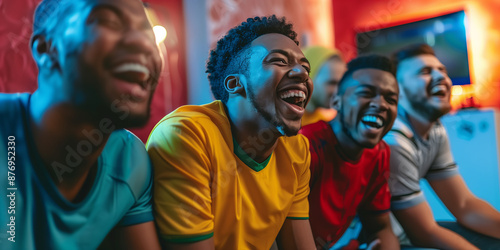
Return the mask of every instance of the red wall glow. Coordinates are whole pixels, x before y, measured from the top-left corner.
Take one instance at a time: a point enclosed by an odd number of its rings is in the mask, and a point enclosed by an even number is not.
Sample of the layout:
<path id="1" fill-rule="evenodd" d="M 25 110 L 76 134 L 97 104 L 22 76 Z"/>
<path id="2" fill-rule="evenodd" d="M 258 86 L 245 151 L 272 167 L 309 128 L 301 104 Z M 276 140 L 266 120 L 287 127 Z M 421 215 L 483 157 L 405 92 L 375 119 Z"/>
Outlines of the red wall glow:
<path id="1" fill-rule="evenodd" d="M 472 85 L 464 87 L 460 90 L 455 90 L 452 99 L 454 109 L 460 108 L 462 103 L 466 102 L 466 98 L 473 96 L 475 102 L 482 107 L 493 107 L 500 108 L 500 60 L 500 45 L 500 15 L 500 1 L 490 0 L 476 1 L 472 0 L 361 0 L 343 1 L 339 0 L 333 0 L 333 14 L 335 37 L 335 46 L 344 53 L 347 60 L 351 59 L 356 56 L 355 33 L 401 24 L 432 17 L 464 9 L 468 17 L 469 59 L 471 70 Z"/>
<path id="2" fill-rule="evenodd" d="M 25 92 L 34 92 L 37 87 L 37 68 L 32 58 L 29 44 L 32 28 L 33 12 L 40 0 L 20 0 L 12 1 L 0 1 L 0 49 L 0 92 L 6 93 Z M 184 22 L 183 17 L 182 0 L 150 0 L 151 6 L 156 12 L 160 21 L 170 34 L 164 42 L 163 49 L 165 60 L 165 69 L 152 101 L 151 117 L 146 127 L 132 130 L 136 135 L 145 142 L 154 125 L 166 114 L 178 107 L 187 103 L 186 84 Z"/>

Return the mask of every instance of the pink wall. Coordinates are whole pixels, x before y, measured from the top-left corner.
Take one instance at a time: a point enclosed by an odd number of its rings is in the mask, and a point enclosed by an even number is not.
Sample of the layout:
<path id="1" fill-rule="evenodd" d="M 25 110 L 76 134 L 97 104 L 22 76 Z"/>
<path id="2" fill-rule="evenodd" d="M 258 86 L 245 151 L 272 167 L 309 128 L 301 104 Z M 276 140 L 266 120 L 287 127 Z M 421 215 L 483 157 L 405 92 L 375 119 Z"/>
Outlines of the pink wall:
<path id="1" fill-rule="evenodd" d="M 468 46 L 472 80 L 473 84 L 466 86 L 452 97 L 453 108 L 458 108 L 467 96 L 473 95 L 477 103 L 483 107 L 493 107 L 500 108 L 500 57 L 497 56 L 500 52 L 500 15 L 500 1 L 492 0 L 438 0 L 353 0 L 349 1 L 333 0 L 333 18 L 334 24 L 335 46 L 343 52 L 348 61 L 356 56 L 355 36 L 356 32 L 361 32 L 423 19 L 465 9 L 469 22 L 468 36 L 470 40 Z"/>
<path id="2" fill-rule="evenodd" d="M 12 93 L 17 92 L 33 92 L 37 87 L 36 78 L 38 73 L 29 48 L 29 40 L 32 30 L 32 19 L 34 10 L 40 0 L 12 0 L 7 1 L 0 1 L 0 45 L 0 92 Z M 169 35 L 162 46 L 165 57 L 166 65 L 162 78 L 153 98 L 151 119 L 145 127 L 140 129 L 132 129 L 144 142 L 155 124 L 167 113 L 187 102 L 186 88 L 184 23 L 183 18 L 182 0 L 150 0 L 151 6 L 158 16 L 162 25 L 167 28 Z"/>

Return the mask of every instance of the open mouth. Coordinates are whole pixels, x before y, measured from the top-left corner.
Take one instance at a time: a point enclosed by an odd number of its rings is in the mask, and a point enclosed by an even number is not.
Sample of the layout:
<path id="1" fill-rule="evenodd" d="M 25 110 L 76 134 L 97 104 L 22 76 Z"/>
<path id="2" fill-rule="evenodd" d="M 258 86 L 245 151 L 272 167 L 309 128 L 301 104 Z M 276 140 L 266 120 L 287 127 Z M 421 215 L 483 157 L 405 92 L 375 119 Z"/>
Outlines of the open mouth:
<path id="1" fill-rule="evenodd" d="M 279 95 L 280 99 L 289 104 L 297 106 L 301 108 L 305 108 L 306 99 L 306 95 L 303 91 L 299 90 L 288 90 L 281 92 Z"/>
<path id="2" fill-rule="evenodd" d="M 430 94 L 433 96 L 439 96 L 443 97 L 447 96 L 448 92 L 448 88 L 444 85 L 440 84 L 439 85 L 433 86 L 430 91 Z"/>
<path id="3" fill-rule="evenodd" d="M 136 63 L 123 63 L 112 69 L 112 72 L 115 77 L 121 80 L 132 83 L 138 83 L 142 86 L 145 81 L 149 79 L 150 75 L 150 71 L 144 66 L 140 64 Z"/>
<path id="4" fill-rule="evenodd" d="M 361 122 L 367 126 L 370 127 L 377 129 L 379 129 L 383 127 L 385 123 L 384 119 L 381 117 L 373 115 L 365 115 L 361 118 Z"/>

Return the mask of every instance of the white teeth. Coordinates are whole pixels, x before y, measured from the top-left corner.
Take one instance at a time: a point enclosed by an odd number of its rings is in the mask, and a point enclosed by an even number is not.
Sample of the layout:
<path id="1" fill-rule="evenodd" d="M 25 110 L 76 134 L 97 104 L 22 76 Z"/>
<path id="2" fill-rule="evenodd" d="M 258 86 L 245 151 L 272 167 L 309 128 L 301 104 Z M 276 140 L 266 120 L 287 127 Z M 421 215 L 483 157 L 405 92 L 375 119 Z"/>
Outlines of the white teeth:
<path id="1" fill-rule="evenodd" d="M 113 71 L 115 73 L 120 73 L 132 71 L 135 72 L 139 72 L 145 74 L 144 80 L 148 79 L 149 77 L 150 72 L 149 71 L 146 67 L 140 64 L 134 63 L 123 63 L 125 64 L 121 64 L 114 68 Z"/>
<path id="2" fill-rule="evenodd" d="M 438 85 L 434 86 L 431 90 L 431 94 L 436 94 L 440 92 L 442 92 L 446 93 L 447 91 L 447 89 L 445 85 Z"/>
<path id="3" fill-rule="evenodd" d="M 381 118 L 376 116 L 370 115 L 366 115 L 364 116 L 363 116 L 361 120 L 364 122 L 374 123 L 377 124 L 378 127 L 382 127 L 383 126 L 383 122 Z"/>
<path id="4" fill-rule="evenodd" d="M 280 97 L 282 99 L 293 97 L 299 97 L 301 102 L 302 101 L 305 100 L 306 96 L 304 92 L 303 91 L 295 90 L 288 90 L 290 91 L 286 91 L 281 94 Z"/>

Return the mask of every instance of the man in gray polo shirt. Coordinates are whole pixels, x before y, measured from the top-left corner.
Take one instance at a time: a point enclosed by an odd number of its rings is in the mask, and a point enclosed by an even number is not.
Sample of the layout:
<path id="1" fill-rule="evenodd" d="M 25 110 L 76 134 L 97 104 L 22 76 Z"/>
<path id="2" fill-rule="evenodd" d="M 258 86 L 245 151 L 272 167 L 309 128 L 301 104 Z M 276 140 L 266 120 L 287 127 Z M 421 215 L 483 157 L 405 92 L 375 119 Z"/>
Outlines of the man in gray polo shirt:
<path id="1" fill-rule="evenodd" d="M 478 247 L 482 249 L 500 249 L 500 213 L 487 203 L 477 198 L 470 192 L 459 173 L 453 158 L 445 129 L 438 119 L 450 111 L 451 81 L 447 74 L 446 67 L 437 59 L 432 48 L 424 43 L 410 46 L 399 51 L 394 54 L 394 59 L 397 66 L 397 79 L 400 86 L 400 99 L 398 109 L 398 116 L 392 130 L 383 138 L 391 146 L 391 175 L 389 179 L 389 185 L 392 194 L 391 207 L 393 213 L 401 225 L 412 244 L 416 246 L 444 249 L 474 249 Z M 436 193 L 450 211 L 456 218 L 458 223 L 437 223 L 434 219 L 430 208 L 421 191 L 419 182 L 421 178 L 426 178 Z"/>

